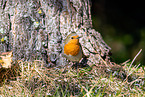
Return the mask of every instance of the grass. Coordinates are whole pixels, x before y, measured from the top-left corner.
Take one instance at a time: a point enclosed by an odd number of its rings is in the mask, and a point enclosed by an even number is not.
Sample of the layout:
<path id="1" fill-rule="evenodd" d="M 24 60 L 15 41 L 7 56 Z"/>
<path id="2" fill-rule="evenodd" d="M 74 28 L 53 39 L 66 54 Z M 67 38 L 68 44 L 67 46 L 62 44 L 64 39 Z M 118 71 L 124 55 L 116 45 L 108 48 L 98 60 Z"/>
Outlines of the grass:
<path id="1" fill-rule="evenodd" d="M 107 68 L 99 67 L 95 65 L 91 67 L 79 67 L 76 69 L 69 66 L 67 66 L 60 68 L 55 67 L 47 68 L 43 66 L 43 62 L 41 61 L 36 60 L 33 62 L 25 62 L 19 61 L 18 63 L 20 67 L 21 68 L 15 71 L 22 70 L 18 72 L 20 72 L 20 76 L 19 77 L 18 75 L 16 80 L 11 80 L 11 78 L 7 78 L 3 80 L 3 84 L 0 88 L 0 96 L 5 97 L 12 96 L 16 97 L 20 96 L 23 97 L 32 96 L 36 96 L 40 97 L 45 96 L 50 97 L 48 96 L 57 97 L 72 97 L 76 96 L 81 97 L 105 97 L 103 96 L 112 97 L 120 97 L 124 96 L 131 97 L 144 97 L 145 95 L 145 67 L 141 67 L 135 66 L 130 67 L 131 62 L 128 62 L 124 64 L 123 68 L 124 70 L 115 69 L 115 68 L 119 68 L 114 66 L 109 71 Z"/>

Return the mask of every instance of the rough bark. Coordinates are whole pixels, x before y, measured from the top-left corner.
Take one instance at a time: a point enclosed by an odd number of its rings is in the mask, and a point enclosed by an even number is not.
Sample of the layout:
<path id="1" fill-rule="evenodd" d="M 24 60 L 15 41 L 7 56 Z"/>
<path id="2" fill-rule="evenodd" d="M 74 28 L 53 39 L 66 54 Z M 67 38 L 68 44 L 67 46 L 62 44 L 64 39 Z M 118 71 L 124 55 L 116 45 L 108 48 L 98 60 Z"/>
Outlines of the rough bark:
<path id="1" fill-rule="evenodd" d="M 109 52 L 111 48 L 105 43 L 101 36 L 99 32 L 95 31 L 92 27 L 91 12 L 90 13 L 91 7 L 91 1 L 87 0 L 17 0 L 6 0 L 8 1 L 2 0 L 0 3 L 0 39 L 4 38 L 5 36 L 5 40 L 0 42 L 0 51 L 3 52 L 13 50 L 13 60 L 25 60 L 29 61 L 38 60 L 42 60 L 48 64 L 49 67 L 53 62 L 53 64 L 58 65 L 66 64 L 66 59 L 62 57 L 62 47 L 63 41 L 66 37 L 71 31 L 75 31 L 80 37 L 81 35 L 80 42 L 81 44 L 85 55 L 89 56 L 87 63 L 88 65 L 99 64 L 103 64 L 107 65 L 107 63 L 109 59 Z"/>

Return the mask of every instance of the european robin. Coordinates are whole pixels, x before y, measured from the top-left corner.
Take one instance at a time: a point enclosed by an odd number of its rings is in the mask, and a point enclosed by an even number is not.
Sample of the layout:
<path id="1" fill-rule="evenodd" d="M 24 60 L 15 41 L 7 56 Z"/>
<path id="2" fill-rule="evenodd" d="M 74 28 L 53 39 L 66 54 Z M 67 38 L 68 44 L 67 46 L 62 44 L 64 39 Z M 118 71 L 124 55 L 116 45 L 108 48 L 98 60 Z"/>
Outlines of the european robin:
<path id="1" fill-rule="evenodd" d="M 82 48 L 79 42 L 79 38 L 80 38 L 75 32 L 71 32 L 73 33 L 70 33 L 67 37 L 64 42 L 64 46 L 63 51 L 65 57 L 69 60 L 73 62 L 79 62 L 82 57 L 83 57 L 83 53 Z"/>

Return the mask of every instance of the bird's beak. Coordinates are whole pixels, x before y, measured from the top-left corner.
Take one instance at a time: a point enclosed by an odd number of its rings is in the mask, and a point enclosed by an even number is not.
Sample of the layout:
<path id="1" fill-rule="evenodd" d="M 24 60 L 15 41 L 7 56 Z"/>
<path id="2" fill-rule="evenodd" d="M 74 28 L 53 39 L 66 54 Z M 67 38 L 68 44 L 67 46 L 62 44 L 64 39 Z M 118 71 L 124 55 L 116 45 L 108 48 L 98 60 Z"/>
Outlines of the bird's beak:
<path id="1" fill-rule="evenodd" d="M 78 39 L 82 37 L 80 37 L 75 38 Z"/>

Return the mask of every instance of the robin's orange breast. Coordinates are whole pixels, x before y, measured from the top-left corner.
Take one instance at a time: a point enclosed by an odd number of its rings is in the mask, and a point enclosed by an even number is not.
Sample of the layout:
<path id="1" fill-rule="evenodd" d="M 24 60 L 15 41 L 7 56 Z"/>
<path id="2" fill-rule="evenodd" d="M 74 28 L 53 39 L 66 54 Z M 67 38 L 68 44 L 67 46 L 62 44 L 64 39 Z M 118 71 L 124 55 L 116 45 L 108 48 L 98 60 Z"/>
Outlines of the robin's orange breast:
<path id="1" fill-rule="evenodd" d="M 75 44 L 74 44 L 69 43 L 65 45 L 64 48 L 64 52 L 66 55 L 70 55 L 75 56 L 79 53 L 80 49 L 80 46 Z"/>

